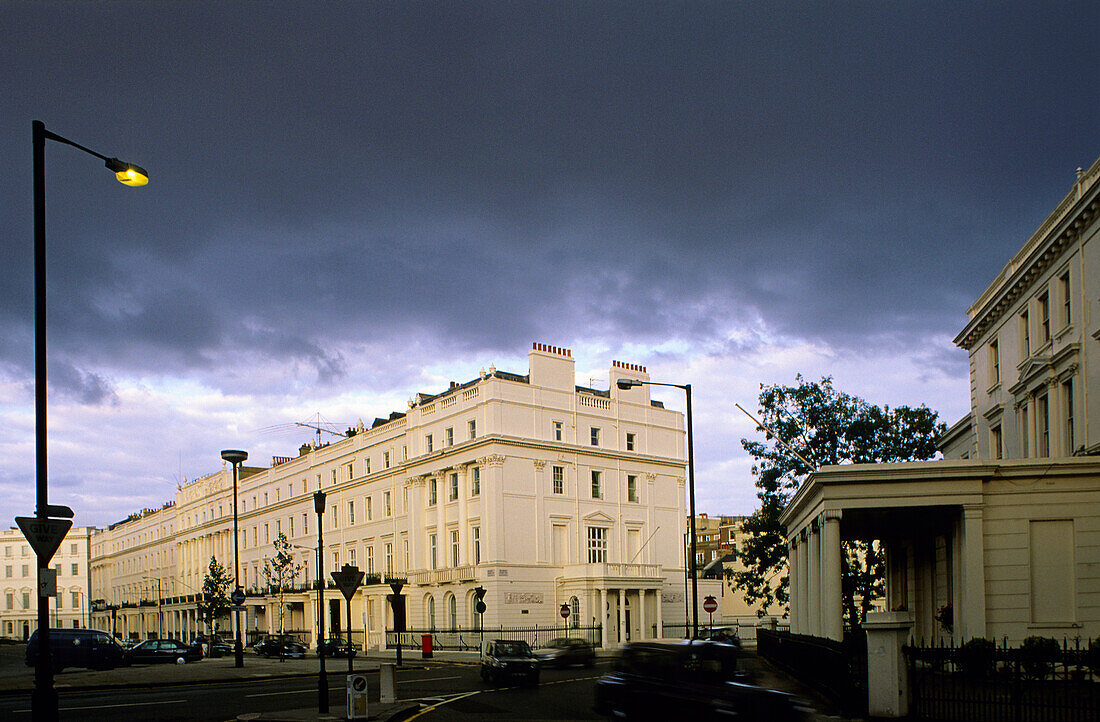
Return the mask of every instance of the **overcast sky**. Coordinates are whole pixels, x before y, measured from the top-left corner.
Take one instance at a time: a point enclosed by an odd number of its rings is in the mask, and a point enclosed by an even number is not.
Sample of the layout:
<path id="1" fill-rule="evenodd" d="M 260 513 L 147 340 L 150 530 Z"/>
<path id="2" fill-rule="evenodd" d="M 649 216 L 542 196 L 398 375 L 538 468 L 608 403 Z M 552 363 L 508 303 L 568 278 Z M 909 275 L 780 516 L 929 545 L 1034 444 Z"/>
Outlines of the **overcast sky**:
<path id="1" fill-rule="evenodd" d="M 310 435 L 292 423 L 322 417 L 342 426 L 405 409 L 408 397 L 472 379 L 483 366 L 525 374 L 532 340 L 573 349 L 580 383 L 606 387 L 611 359 L 647 365 L 654 380 L 694 384 L 698 509 L 712 514 L 752 512 L 756 490 L 739 440 L 754 431 L 733 403 L 755 408 L 758 385 L 834 375 L 837 387 L 878 404 L 928 404 L 949 424 L 968 412 L 967 355 L 952 345 L 970 304 L 1100 153 L 1096 3 L 509 2 L 492 3 L 0 3 L 0 69 L 3 241 L 0 251 L 0 517 L 34 512 L 33 313 L 31 119 L 83 145 L 145 166 L 152 182 L 137 191 L 115 183 L 97 160 L 54 142 L 46 150 L 49 291 L 50 501 L 74 507 L 78 524 L 104 525 L 174 497 L 177 482 L 218 470 L 220 448 L 244 447 L 260 465 L 295 451 Z M 683 410 L 683 397 L 674 391 L 654 395 Z"/>

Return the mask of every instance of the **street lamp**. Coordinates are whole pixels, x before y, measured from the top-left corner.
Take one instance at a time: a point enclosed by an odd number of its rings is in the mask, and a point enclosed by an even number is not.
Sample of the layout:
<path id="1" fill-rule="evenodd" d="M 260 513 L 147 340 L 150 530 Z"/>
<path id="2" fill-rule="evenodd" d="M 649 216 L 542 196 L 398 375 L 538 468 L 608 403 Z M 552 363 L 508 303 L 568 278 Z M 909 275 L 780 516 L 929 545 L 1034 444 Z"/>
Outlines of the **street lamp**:
<path id="1" fill-rule="evenodd" d="M 45 189 L 45 141 L 50 140 L 72 146 L 104 161 L 107 168 L 116 174 L 116 178 L 125 185 L 136 186 L 145 185 L 148 181 L 148 174 L 144 169 L 101 154 L 47 130 L 42 122 L 35 120 L 32 124 L 34 231 L 34 282 L 36 457 L 36 517 L 43 520 L 49 518 L 52 510 L 48 503 L 47 460 L 47 385 L 46 322 L 47 317 L 46 294 Z M 38 557 L 39 598 L 38 613 L 39 654 L 35 672 L 35 688 L 32 694 L 32 717 L 35 721 L 56 719 L 58 715 L 58 700 L 54 686 L 49 637 L 49 620 L 48 597 L 42 596 L 44 570 L 50 560 Z"/>
<path id="2" fill-rule="evenodd" d="M 318 613 L 318 653 L 320 666 L 318 681 L 318 713 L 328 713 L 329 709 L 327 675 L 326 677 L 324 646 L 325 629 L 324 618 L 324 592 L 325 582 L 323 560 L 323 518 L 326 496 L 324 492 L 319 490 L 314 495 L 315 509 L 317 516 L 318 542 L 317 549 L 317 571 L 318 579 L 317 583 Z"/>
<path id="3" fill-rule="evenodd" d="M 645 385 L 673 387 L 683 389 L 686 394 L 686 409 L 688 464 L 688 472 L 690 544 L 690 559 L 689 563 L 692 605 L 692 639 L 698 638 L 698 596 L 696 566 L 697 545 L 696 530 L 695 497 L 693 451 L 692 394 L 690 384 L 681 385 L 621 378 L 617 380 L 617 387 L 621 390 L 627 390 L 632 387 Z"/>
<path id="4" fill-rule="evenodd" d="M 235 667 L 243 668 L 243 651 L 240 616 L 240 606 L 242 594 L 239 578 L 239 554 L 238 549 L 239 543 L 237 498 L 238 494 L 238 469 L 240 464 L 248 458 L 247 451 L 229 449 L 221 451 L 221 459 L 232 463 L 234 546 L 234 585 L 233 600 L 234 604 L 235 636 L 234 648 L 235 660 Z"/>

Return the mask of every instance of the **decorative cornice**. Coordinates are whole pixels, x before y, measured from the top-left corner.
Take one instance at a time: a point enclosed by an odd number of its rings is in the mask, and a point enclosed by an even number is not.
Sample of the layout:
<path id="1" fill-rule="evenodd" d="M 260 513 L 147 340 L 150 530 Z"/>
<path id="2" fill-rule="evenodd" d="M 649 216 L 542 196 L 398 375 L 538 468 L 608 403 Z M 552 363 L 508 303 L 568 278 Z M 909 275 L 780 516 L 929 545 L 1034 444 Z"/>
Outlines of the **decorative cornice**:
<path id="1" fill-rule="evenodd" d="M 1097 180 L 1100 176 L 1100 158 L 1086 172 L 1082 173 L 1063 200 L 1002 270 L 968 311 L 972 319 L 954 341 L 960 347 L 970 350 L 989 328 L 993 326 L 1030 286 L 1036 277 L 1048 269 L 1070 244 L 1078 240 L 1090 222 L 1094 221 L 1098 210 L 1097 191 Z"/>

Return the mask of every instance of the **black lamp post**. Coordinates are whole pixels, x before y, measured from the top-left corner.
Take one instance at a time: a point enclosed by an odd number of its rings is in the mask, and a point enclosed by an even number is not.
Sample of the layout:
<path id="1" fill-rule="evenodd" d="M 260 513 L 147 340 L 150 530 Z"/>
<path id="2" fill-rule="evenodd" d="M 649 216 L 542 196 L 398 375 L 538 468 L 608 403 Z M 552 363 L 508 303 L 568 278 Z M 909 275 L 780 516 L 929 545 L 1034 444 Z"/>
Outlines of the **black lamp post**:
<path id="1" fill-rule="evenodd" d="M 221 458 L 231 463 L 232 467 L 233 499 L 234 563 L 234 591 L 233 595 L 235 628 L 235 640 L 234 645 L 235 667 L 243 668 L 243 650 L 240 615 L 239 607 L 241 603 L 243 594 L 240 586 L 239 575 L 239 561 L 238 502 L 238 466 L 248 458 L 247 452 L 240 450 L 228 449 L 221 452 Z"/>
<path id="2" fill-rule="evenodd" d="M 104 161 L 107 168 L 116 174 L 116 178 L 125 185 L 136 186 L 145 185 L 148 181 L 148 173 L 141 168 L 103 155 L 47 130 L 42 122 L 35 120 L 32 124 L 33 167 L 34 241 L 35 404 L 36 412 L 36 518 L 47 519 L 52 515 L 48 501 L 47 462 L 47 412 L 46 295 L 45 190 L 45 141 L 50 140 L 72 146 Z M 39 654 L 35 672 L 35 688 L 32 694 L 32 720 L 58 719 L 58 699 L 54 686 L 50 654 L 48 598 L 40 594 L 38 601 L 38 630 Z M 49 561 L 38 558 L 39 589 L 43 589 L 42 578 Z"/>
<path id="3" fill-rule="evenodd" d="M 686 410 L 688 461 L 688 471 L 690 546 L 690 560 L 686 571 L 690 569 L 690 576 L 692 607 L 691 613 L 692 631 L 692 638 L 698 638 L 698 596 L 696 566 L 697 547 L 696 530 L 695 497 L 693 451 L 692 394 L 690 384 L 684 385 L 646 381 L 635 379 L 617 379 L 617 387 L 621 390 L 627 390 L 634 386 L 649 385 L 673 387 L 683 389 L 686 394 Z"/>
<path id="4" fill-rule="evenodd" d="M 320 666 L 318 681 L 318 713 L 328 713 L 329 709 L 327 676 L 325 666 L 324 640 L 325 636 L 324 607 L 324 592 L 325 582 L 323 560 L 323 515 L 325 508 L 326 494 L 322 491 L 317 491 L 314 495 L 315 509 L 317 516 L 318 537 L 317 556 L 317 571 L 318 579 L 317 583 L 318 613 L 318 653 Z"/>

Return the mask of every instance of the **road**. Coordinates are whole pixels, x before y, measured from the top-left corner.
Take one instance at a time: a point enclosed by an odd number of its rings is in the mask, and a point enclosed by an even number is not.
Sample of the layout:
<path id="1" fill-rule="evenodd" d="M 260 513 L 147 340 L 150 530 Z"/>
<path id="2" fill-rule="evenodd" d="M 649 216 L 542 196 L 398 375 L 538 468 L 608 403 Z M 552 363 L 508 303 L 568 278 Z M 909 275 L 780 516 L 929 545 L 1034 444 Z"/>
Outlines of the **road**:
<path id="1" fill-rule="evenodd" d="M 471 714 L 491 715 L 498 719 L 589 720 L 598 718 L 591 711 L 594 683 L 601 669 L 544 670 L 539 687 L 492 687 L 481 680 L 476 664 L 436 664 L 420 669 L 400 669 L 397 675 L 397 694 L 400 701 L 416 701 L 424 705 L 415 717 L 425 722 L 454 719 Z M 317 676 L 307 676 L 228 683 L 182 684 L 165 687 L 120 689 L 82 692 L 59 690 L 59 708 L 62 719 L 113 722 L 155 719 L 162 722 L 179 720 L 224 721 L 243 713 L 317 708 Z M 30 718 L 29 695 L 0 697 L 0 718 L 17 722 Z M 330 710 L 337 714 L 345 708 L 344 675 L 330 673 Z M 369 672 L 368 677 L 371 704 L 378 702 L 378 672 Z"/>

